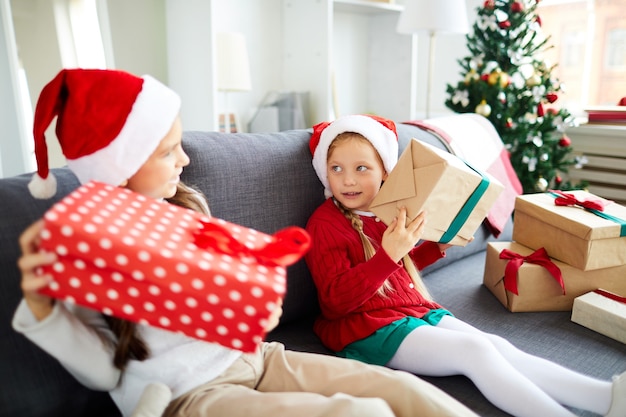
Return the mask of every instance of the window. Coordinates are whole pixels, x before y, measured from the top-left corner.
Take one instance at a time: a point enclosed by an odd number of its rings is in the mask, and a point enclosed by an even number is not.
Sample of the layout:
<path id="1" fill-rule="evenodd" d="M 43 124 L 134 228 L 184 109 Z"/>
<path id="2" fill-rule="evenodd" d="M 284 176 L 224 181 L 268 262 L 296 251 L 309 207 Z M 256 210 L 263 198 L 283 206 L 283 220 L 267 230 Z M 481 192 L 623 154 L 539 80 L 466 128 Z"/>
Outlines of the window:
<path id="1" fill-rule="evenodd" d="M 552 73 L 564 84 L 565 93 L 560 104 L 568 108 L 574 115 L 584 116 L 584 109 L 589 106 L 616 105 L 622 97 L 626 97 L 626 6 L 626 0 L 542 0 L 539 4 L 537 11 L 541 19 L 544 33 L 551 37 L 549 43 L 554 46 L 545 53 L 546 60 L 557 65 Z"/>

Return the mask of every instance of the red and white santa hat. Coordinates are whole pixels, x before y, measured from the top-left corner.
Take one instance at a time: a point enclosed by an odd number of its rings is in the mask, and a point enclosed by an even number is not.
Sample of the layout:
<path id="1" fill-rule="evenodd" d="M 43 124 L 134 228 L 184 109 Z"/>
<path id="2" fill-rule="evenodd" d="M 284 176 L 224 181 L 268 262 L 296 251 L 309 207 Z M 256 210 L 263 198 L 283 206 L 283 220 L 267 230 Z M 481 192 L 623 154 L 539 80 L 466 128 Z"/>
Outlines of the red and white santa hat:
<path id="1" fill-rule="evenodd" d="M 73 171 L 82 184 L 94 180 L 117 186 L 137 172 L 170 130 L 180 110 L 181 98 L 168 87 L 150 76 L 139 77 L 120 70 L 80 69 L 64 69 L 44 87 L 39 97 L 35 111 L 33 128 L 37 169 L 28 187 L 34 197 L 43 199 L 52 197 L 56 192 L 56 180 L 49 170 L 45 132 L 56 116 L 56 134 L 69 168 Z"/>
<path id="2" fill-rule="evenodd" d="M 313 133 L 309 143 L 309 147 L 313 157 L 312 163 L 317 175 L 325 188 L 325 194 L 327 198 L 332 196 L 329 185 L 327 170 L 327 160 L 329 147 L 333 141 L 339 134 L 347 132 L 357 133 L 369 140 L 380 156 L 387 173 L 391 172 L 398 160 L 398 139 L 395 125 L 393 121 L 372 115 L 347 115 L 339 118 L 332 122 L 323 122 L 313 126 Z"/>

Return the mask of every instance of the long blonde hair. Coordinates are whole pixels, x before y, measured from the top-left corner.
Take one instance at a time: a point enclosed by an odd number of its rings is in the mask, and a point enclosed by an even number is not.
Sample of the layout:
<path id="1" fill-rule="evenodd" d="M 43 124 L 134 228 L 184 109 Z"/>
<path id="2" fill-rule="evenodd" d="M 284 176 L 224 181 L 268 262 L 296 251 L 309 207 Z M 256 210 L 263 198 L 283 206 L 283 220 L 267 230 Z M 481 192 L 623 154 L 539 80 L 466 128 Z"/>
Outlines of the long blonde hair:
<path id="1" fill-rule="evenodd" d="M 371 240 L 365 233 L 363 229 L 363 223 L 359 215 L 348 209 L 335 199 L 335 203 L 344 216 L 348 219 L 352 227 L 359 235 L 363 248 L 366 260 L 371 259 L 376 252 L 376 250 Z M 408 253 L 402 259 L 403 266 L 410 277 L 417 291 L 427 299 L 432 300 L 432 297 L 423 281 L 419 272 Z M 382 158 L 373 146 L 370 141 L 360 134 L 352 132 L 345 132 L 338 135 L 331 143 L 328 150 L 327 158 L 330 159 L 333 151 L 338 145 L 354 140 L 367 144 L 375 150 L 379 163 L 383 166 Z M 378 293 L 382 296 L 386 296 L 387 291 L 393 291 L 393 288 L 387 279 L 379 288 Z"/>

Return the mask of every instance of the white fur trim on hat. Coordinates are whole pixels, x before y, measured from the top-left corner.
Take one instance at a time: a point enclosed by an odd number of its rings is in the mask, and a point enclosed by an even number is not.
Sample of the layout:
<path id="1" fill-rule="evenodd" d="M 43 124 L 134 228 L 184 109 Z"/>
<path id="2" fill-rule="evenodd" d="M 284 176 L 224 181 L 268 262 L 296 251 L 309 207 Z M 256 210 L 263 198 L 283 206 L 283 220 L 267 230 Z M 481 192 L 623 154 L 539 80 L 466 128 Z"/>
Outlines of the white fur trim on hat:
<path id="1" fill-rule="evenodd" d="M 331 143 L 339 134 L 347 132 L 352 132 L 360 134 L 370 141 L 381 157 L 386 172 L 390 173 L 397 163 L 398 157 L 398 140 L 396 134 L 378 121 L 368 116 L 362 115 L 349 115 L 338 118 L 326 127 L 321 134 L 320 139 L 313 156 L 312 164 L 317 174 L 325 189 L 325 195 L 327 198 L 332 196 L 329 185 L 327 170 L 327 164 L 328 150 Z"/>
<path id="2" fill-rule="evenodd" d="M 115 139 L 107 146 L 91 154 L 67 161 L 69 168 L 75 173 L 82 184 L 94 180 L 117 186 L 136 173 L 156 149 L 161 141 L 171 129 L 174 121 L 180 112 L 181 99 L 174 91 L 149 75 L 144 75 L 142 88 L 135 101 L 122 129 Z"/>

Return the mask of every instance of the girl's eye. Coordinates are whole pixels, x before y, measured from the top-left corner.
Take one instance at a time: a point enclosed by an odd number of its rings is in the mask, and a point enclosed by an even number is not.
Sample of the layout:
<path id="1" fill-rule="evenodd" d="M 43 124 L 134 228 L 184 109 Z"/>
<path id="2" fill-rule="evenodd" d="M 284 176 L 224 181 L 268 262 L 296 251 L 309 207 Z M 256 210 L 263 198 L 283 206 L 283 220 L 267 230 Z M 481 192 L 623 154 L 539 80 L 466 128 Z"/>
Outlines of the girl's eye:
<path id="1" fill-rule="evenodd" d="M 331 171 L 336 172 L 340 172 L 342 171 L 341 167 L 335 165 L 331 167 Z"/>
<path id="2" fill-rule="evenodd" d="M 357 167 L 357 171 L 362 172 L 367 170 L 367 167 L 362 165 Z"/>

